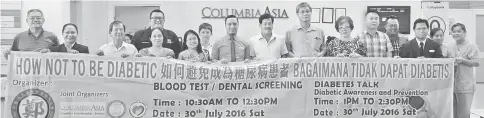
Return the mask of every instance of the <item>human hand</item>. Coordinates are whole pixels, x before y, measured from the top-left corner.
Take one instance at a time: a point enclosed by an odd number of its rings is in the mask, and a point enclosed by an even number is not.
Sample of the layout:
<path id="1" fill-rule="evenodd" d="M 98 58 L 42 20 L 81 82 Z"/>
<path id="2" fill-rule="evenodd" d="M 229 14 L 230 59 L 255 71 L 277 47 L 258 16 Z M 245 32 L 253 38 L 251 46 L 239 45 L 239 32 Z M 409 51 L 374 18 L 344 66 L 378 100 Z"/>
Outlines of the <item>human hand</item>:
<path id="1" fill-rule="evenodd" d="M 6 50 L 4 53 L 4 56 L 7 60 L 9 55 L 10 55 L 11 51 L 10 50 Z"/>
<path id="2" fill-rule="evenodd" d="M 50 52 L 50 50 L 46 48 L 44 48 L 40 50 L 41 53 L 45 53 Z"/>
<path id="3" fill-rule="evenodd" d="M 142 55 L 138 53 L 138 54 L 135 55 L 135 57 L 142 57 Z"/>
<path id="4" fill-rule="evenodd" d="M 252 61 L 250 59 L 246 59 L 245 58 L 244 63 L 250 63 Z"/>
<path id="5" fill-rule="evenodd" d="M 362 57 L 360 54 L 354 53 L 352 53 L 348 56 L 351 58 L 357 58 Z"/>
<path id="6" fill-rule="evenodd" d="M 96 52 L 96 55 L 100 56 L 104 56 L 104 54 L 102 50 L 98 50 L 100 51 Z"/>
<path id="7" fill-rule="evenodd" d="M 226 59 L 222 59 L 219 61 L 223 64 L 228 64 L 228 61 Z"/>
<path id="8" fill-rule="evenodd" d="M 76 50 L 71 50 L 71 53 L 76 54 L 78 54 L 80 52 Z"/>
<path id="9" fill-rule="evenodd" d="M 124 53 L 120 55 L 122 56 L 120 57 L 124 58 L 129 57 L 129 55 Z"/>

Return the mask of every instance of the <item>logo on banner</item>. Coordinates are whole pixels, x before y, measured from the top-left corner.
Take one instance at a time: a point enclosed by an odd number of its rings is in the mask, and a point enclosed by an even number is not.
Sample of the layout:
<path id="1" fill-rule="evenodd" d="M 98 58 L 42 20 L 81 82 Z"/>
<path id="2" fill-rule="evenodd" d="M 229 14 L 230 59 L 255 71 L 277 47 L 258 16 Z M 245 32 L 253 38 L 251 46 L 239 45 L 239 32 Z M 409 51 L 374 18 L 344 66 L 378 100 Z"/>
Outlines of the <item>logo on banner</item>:
<path id="1" fill-rule="evenodd" d="M 13 118 L 52 118 L 54 117 L 55 109 L 55 104 L 52 98 L 49 94 L 42 90 L 38 89 L 28 89 L 18 94 L 14 99 L 11 106 L 11 110 Z"/>
<path id="2" fill-rule="evenodd" d="M 111 101 L 107 106 L 107 112 L 108 116 L 110 116 L 112 118 L 116 118 L 123 117 L 125 115 L 126 107 L 125 103 L 119 100 L 113 100 L 115 101 Z"/>
<path id="3" fill-rule="evenodd" d="M 275 18 L 289 18 L 287 13 L 285 9 L 271 9 L 268 7 L 265 8 L 265 10 L 257 9 L 249 9 L 243 8 L 239 9 L 235 8 L 218 8 L 204 7 L 202 10 L 202 18 L 224 18 L 230 15 L 234 15 L 239 18 L 258 18 L 263 14 L 267 13 L 272 15 Z"/>
<path id="4" fill-rule="evenodd" d="M 435 28 L 439 28 L 443 30 L 443 33 L 445 33 L 447 25 L 446 24 L 444 20 L 439 16 L 433 16 L 428 19 L 429 25 L 430 30 Z"/>
<path id="5" fill-rule="evenodd" d="M 144 103 L 140 102 L 136 102 L 132 104 L 131 104 L 129 108 L 129 111 L 132 117 L 136 118 L 140 118 L 144 116 L 145 115 L 147 110 L 147 107 Z"/>

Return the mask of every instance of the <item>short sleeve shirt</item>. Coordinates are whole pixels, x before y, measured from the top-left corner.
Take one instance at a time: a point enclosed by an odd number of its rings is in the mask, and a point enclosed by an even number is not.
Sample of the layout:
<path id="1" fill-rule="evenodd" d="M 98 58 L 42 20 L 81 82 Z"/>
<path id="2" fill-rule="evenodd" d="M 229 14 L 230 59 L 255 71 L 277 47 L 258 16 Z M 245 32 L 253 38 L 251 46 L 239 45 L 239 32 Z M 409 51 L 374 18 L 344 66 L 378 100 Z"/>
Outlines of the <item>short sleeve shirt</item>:
<path id="1" fill-rule="evenodd" d="M 111 56 L 121 56 L 122 54 L 126 54 L 132 56 L 133 56 L 138 53 L 138 52 L 135 46 L 134 45 L 123 42 L 121 47 L 120 48 L 116 48 L 113 43 L 114 42 L 110 42 L 110 43 L 102 45 L 99 49 L 99 50 L 103 51 L 104 55 Z"/>
<path id="2" fill-rule="evenodd" d="M 269 42 L 260 34 L 258 35 L 253 37 L 249 39 L 250 42 L 252 47 L 251 50 L 251 56 L 254 56 L 259 59 L 264 60 L 273 59 L 277 59 L 281 57 L 281 55 L 287 54 L 288 53 L 284 38 L 275 34 L 273 34 L 269 41 Z"/>
<path id="3" fill-rule="evenodd" d="M 471 93 L 475 92 L 475 88 L 476 80 L 474 71 L 474 67 L 470 67 L 462 64 L 458 64 L 456 69 L 455 78 L 455 83 L 454 91 L 457 93 Z M 464 59 L 471 60 L 476 60 L 479 58 L 479 54 L 480 50 L 479 50 L 477 45 L 472 43 L 470 43 L 466 41 L 461 44 L 451 44 L 446 46 L 446 50 L 447 50 L 450 58 L 460 57 Z"/>
<path id="4" fill-rule="evenodd" d="M 10 50 L 15 51 L 39 51 L 42 49 L 46 48 L 48 49 L 54 46 L 55 46 L 59 45 L 58 38 L 51 32 L 45 31 L 43 30 L 41 31 L 39 36 L 37 37 L 28 30 L 20 33 L 15 36 L 13 44 Z"/>
<path id="5" fill-rule="evenodd" d="M 394 50 L 391 42 L 389 38 L 385 33 L 378 31 L 375 32 L 375 34 L 370 34 L 369 32 L 365 31 L 363 33 L 359 34 L 360 41 L 364 44 L 367 49 L 367 56 L 370 57 L 392 57 L 392 53 L 390 53 Z"/>
<path id="6" fill-rule="evenodd" d="M 203 53 L 192 53 L 188 50 L 185 50 L 180 53 L 178 58 L 181 60 L 194 61 L 200 62 L 204 62 L 207 61 L 206 55 L 202 52 Z"/>
<path id="7" fill-rule="evenodd" d="M 170 56 L 174 58 L 175 56 L 174 51 L 168 48 L 156 49 L 152 47 L 149 47 L 147 48 L 142 49 L 138 52 L 143 56 L 152 56 L 152 55 L 156 57 L 166 57 Z"/>
<path id="8" fill-rule="evenodd" d="M 323 30 L 315 27 L 311 25 L 307 30 L 305 30 L 299 25 L 297 25 L 286 33 L 286 44 L 287 42 L 289 52 L 293 52 L 295 56 L 302 57 L 313 57 L 317 56 L 315 54 L 319 53 L 325 49 L 325 36 Z"/>

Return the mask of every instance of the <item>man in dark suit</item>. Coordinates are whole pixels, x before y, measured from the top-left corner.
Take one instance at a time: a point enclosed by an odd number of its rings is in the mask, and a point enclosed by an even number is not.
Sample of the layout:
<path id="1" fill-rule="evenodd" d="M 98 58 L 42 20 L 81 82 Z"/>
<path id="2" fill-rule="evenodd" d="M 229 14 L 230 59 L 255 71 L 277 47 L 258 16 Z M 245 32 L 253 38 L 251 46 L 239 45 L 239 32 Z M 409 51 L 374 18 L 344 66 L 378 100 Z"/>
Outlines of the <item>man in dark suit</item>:
<path id="1" fill-rule="evenodd" d="M 150 14 L 150 28 L 142 30 L 135 32 L 134 36 L 133 37 L 132 44 L 139 50 L 152 46 L 152 42 L 150 40 L 152 30 L 156 28 L 161 28 L 164 39 L 163 37 L 163 42 L 162 46 L 173 50 L 175 54 L 175 58 L 177 58 L 179 53 L 181 52 L 181 46 L 177 35 L 172 31 L 164 28 L 165 17 L 164 13 L 160 10 L 158 9 L 154 9 Z"/>
<path id="2" fill-rule="evenodd" d="M 57 46 L 55 46 L 50 48 L 50 51 L 53 52 L 71 52 L 75 50 L 76 51 L 79 53 L 84 53 L 89 54 L 89 50 L 88 47 L 80 44 L 74 43 L 69 51 L 68 48 L 64 45 L 66 45 L 65 43 Z"/>
<path id="3" fill-rule="evenodd" d="M 442 52 L 440 48 L 440 44 L 428 38 L 427 37 L 429 29 L 429 24 L 427 20 L 418 18 L 414 23 L 414 24 L 413 28 L 416 36 L 417 37 L 413 39 L 408 43 L 404 44 L 400 49 L 400 54 L 399 54 L 401 58 L 416 58 L 420 57 L 431 58 L 441 58 L 443 57 Z"/>

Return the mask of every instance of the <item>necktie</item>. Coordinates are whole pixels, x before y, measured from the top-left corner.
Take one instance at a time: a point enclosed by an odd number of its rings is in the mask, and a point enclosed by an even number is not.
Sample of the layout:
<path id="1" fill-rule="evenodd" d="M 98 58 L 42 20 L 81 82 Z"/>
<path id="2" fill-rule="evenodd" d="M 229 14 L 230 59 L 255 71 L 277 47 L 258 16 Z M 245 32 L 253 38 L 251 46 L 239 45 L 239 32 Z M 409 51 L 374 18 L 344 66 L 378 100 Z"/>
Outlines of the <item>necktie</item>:
<path id="1" fill-rule="evenodd" d="M 230 38 L 231 44 L 231 62 L 236 62 L 236 55 L 235 52 L 236 54 L 235 47 L 236 49 L 235 41 L 234 37 L 232 37 Z"/>
<path id="2" fill-rule="evenodd" d="M 422 42 L 420 42 L 420 56 L 424 56 L 423 52 L 424 54 L 424 43 Z"/>
<path id="3" fill-rule="evenodd" d="M 210 54 L 208 49 L 203 49 L 204 55 L 205 53 L 205 58 L 208 60 L 210 60 Z"/>

